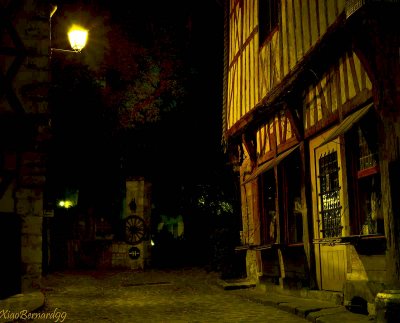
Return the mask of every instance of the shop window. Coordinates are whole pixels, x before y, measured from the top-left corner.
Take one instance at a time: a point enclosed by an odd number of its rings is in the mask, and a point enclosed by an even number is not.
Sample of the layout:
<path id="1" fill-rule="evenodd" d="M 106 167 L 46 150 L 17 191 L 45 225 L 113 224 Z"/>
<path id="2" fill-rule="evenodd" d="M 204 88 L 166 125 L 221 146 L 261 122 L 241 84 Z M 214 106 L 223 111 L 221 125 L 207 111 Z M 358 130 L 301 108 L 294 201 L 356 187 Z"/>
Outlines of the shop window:
<path id="1" fill-rule="evenodd" d="M 289 244 L 303 243 L 303 225 L 301 195 L 301 160 L 299 150 L 295 150 L 280 162 L 278 168 L 278 182 L 276 180 L 273 168 L 261 175 L 260 186 L 260 204 L 261 216 L 260 220 L 261 228 L 260 228 L 262 244 L 271 244 L 277 242 L 277 229 L 282 235 L 282 242 Z M 276 213 L 279 206 L 279 215 Z M 279 217 L 279 228 L 278 225 L 278 215 Z"/>
<path id="2" fill-rule="evenodd" d="M 372 234 L 383 233 L 383 224 L 380 218 L 379 212 L 380 206 L 380 178 L 379 174 L 375 174 L 370 176 L 364 177 L 358 180 L 358 195 L 359 211 L 355 220 L 356 223 L 358 223 L 357 227 L 358 234 L 364 234 L 362 235 Z M 352 232 L 355 234 L 357 232 Z"/>
<path id="3" fill-rule="evenodd" d="M 303 223 L 301 207 L 301 159 L 299 150 L 297 150 L 292 153 L 279 165 L 280 175 L 279 187 L 280 189 L 280 206 L 283 219 L 283 227 L 284 239 L 287 244 L 303 243 Z"/>
<path id="4" fill-rule="evenodd" d="M 276 235 L 277 231 L 276 224 L 276 187 L 274 170 L 272 169 L 261 175 L 260 188 L 261 215 L 260 222 L 261 243 L 265 245 L 266 244 L 271 244 L 276 242 Z"/>
<path id="5" fill-rule="evenodd" d="M 340 237 L 342 229 L 341 222 L 340 188 L 339 183 L 339 177 L 338 156 L 336 151 L 331 151 L 320 156 L 318 161 L 319 165 L 319 170 L 320 190 L 319 197 L 321 201 L 321 210 L 322 232 L 324 238 L 331 237 Z"/>
<path id="6" fill-rule="evenodd" d="M 378 155 L 378 144 L 376 127 L 371 126 L 373 121 L 371 115 L 365 117 L 362 121 L 349 132 L 346 137 L 346 145 L 348 170 L 348 181 L 350 216 L 351 235 L 383 234 L 383 217 L 380 206 L 381 202 L 381 184 Z"/>
<path id="7" fill-rule="evenodd" d="M 260 47 L 264 43 L 269 36 L 275 29 L 278 25 L 279 1 L 280 0 L 259 0 L 259 41 Z"/>
<path id="8" fill-rule="evenodd" d="M 367 142 L 367 136 L 370 130 L 364 131 L 362 129 L 359 125 L 357 128 L 359 154 L 358 159 L 358 172 L 359 170 L 358 176 L 363 175 L 359 173 L 364 171 L 370 169 L 378 165 L 378 160 L 377 147 L 376 143 L 371 137 Z"/>

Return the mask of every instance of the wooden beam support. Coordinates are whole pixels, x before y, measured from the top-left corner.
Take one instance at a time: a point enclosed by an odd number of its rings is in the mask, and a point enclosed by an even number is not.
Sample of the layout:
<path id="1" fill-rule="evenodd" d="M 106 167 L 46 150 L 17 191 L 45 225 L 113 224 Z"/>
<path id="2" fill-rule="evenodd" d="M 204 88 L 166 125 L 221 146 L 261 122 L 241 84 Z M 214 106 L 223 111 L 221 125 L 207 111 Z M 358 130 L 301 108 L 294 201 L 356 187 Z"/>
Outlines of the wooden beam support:
<path id="1" fill-rule="evenodd" d="M 400 92 L 398 84 L 400 84 L 400 74 L 399 51 L 400 35 L 398 27 L 398 17 L 400 13 L 400 5 L 397 3 L 386 3 L 379 6 L 365 6 L 349 19 L 350 24 L 354 50 L 362 63 L 373 85 L 373 94 L 375 107 L 383 114 L 391 118 L 395 118 L 399 119 L 398 112 L 398 108 L 400 104 Z"/>
<path id="2" fill-rule="evenodd" d="M 292 111 L 289 107 L 285 106 L 284 111 L 286 116 L 290 122 L 291 126 L 292 126 L 292 130 L 294 133 L 296 138 L 299 142 L 302 141 L 302 140 L 304 136 L 304 132 L 303 125 L 300 119 L 295 112 L 296 111 Z"/>
<path id="3" fill-rule="evenodd" d="M 251 167 L 254 168 L 256 165 L 257 157 L 256 140 L 255 133 L 244 133 L 242 136 L 242 141 L 245 148 L 250 158 Z"/>

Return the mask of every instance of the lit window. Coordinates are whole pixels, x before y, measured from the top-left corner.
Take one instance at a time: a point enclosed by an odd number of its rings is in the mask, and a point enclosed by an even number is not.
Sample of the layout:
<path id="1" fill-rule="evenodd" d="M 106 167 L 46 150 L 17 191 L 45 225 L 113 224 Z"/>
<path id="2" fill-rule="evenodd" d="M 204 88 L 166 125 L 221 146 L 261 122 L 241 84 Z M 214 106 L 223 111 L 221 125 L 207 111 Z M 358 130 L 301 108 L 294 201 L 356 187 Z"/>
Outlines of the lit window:
<path id="1" fill-rule="evenodd" d="M 351 234 L 358 235 L 379 234 L 383 234 L 383 216 L 381 208 L 381 199 L 380 174 L 378 158 L 378 142 L 376 126 L 374 126 L 373 114 L 369 114 L 360 121 L 346 136 L 347 166 L 348 189 L 349 193 L 350 218 Z"/>
<path id="2" fill-rule="evenodd" d="M 342 229 L 341 222 L 340 188 L 339 183 L 339 176 L 338 157 L 336 151 L 332 151 L 319 157 L 319 168 L 320 190 L 319 196 L 321 200 L 321 208 L 322 232 L 324 237 L 340 237 Z"/>

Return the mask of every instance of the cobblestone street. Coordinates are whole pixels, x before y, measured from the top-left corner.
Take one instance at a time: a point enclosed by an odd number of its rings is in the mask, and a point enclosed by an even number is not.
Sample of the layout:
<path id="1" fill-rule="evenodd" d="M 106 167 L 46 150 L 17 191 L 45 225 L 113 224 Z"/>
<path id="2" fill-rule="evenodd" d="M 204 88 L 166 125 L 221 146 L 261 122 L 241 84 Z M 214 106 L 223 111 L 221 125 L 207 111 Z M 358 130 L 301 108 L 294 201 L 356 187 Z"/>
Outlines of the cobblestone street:
<path id="1" fill-rule="evenodd" d="M 216 284 L 219 275 L 212 273 L 207 273 L 199 269 L 188 270 L 132 272 L 128 271 L 114 272 L 80 272 L 56 273 L 45 277 L 43 283 L 45 289 L 46 301 L 45 307 L 41 312 L 55 314 L 55 319 L 51 320 L 39 319 L 33 320 L 37 322 L 72 322 L 199 322 L 283 322 L 287 323 L 306 322 L 306 320 L 276 308 L 263 305 L 250 301 L 245 296 L 248 291 L 240 290 L 227 291 Z"/>

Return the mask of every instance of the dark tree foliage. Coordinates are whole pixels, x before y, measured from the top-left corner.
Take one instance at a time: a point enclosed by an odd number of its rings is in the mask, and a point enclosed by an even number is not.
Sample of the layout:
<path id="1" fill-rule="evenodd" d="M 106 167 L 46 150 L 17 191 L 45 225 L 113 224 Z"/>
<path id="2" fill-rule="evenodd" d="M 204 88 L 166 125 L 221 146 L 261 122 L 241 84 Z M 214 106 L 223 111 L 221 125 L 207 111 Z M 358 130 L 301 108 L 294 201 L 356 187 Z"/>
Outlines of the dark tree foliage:
<path id="1" fill-rule="evenodd" d="M 161 122 L 166 114 L 183 108 L 185 104 L 185 96 L 187 92 L 186 84 L 190 76 L 186 65 L 181 54 L 174 45 L 178 40 L 165 37 L 154 42 L 153 47 L 147 48 L 140 44 L 130 40 L 118 27 L 114 27 L 110 43 L 111 51 L 107 52 L 105 61 L 106 85 L 104 92 L 104 97 L 109 108 L 118 111 L 118 129 L 144 128 L 152 124 Z"/>

